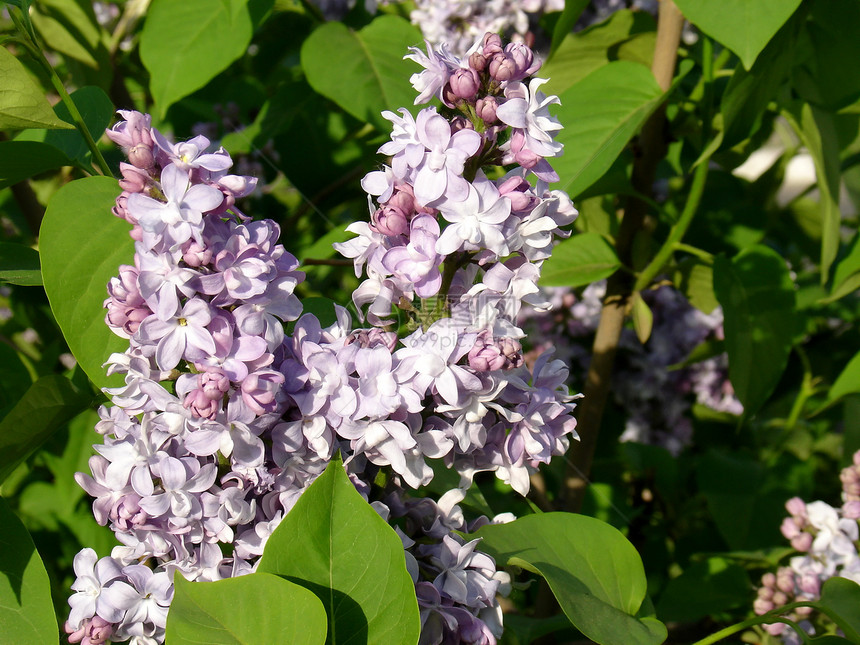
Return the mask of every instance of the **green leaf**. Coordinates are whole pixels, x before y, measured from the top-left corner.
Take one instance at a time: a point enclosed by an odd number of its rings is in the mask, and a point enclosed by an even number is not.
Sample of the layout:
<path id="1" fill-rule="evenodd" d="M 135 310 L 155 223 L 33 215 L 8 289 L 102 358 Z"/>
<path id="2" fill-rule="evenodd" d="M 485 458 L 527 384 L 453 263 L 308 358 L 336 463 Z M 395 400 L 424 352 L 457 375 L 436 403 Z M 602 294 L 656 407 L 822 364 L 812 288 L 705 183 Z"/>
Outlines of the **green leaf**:
<path id="1" fill-rule="evenodd" d="M 713 284 L 713 267 L 694 258 L 688 258 L 680 262 L 673 275 L 673 283 L 685 296 L 694 307 L 706 314 L 710 314 L 719 304 L 714 293 Z"/>
<path id="2" fill-rule="evenodd" d="M 49 48 L 95 69 L 99 67 L 100 61 L 108 62 L 106 49 L 101 43 L 102 31 L 96 19 L 91 3 L 72 0 L 39 0 L 33 7 L 30 15 L 36 29 Z"/>
<path id="3" fill-rule="evenodd" d="M 34 141 L 0 141 L 0 189 L 13 185 L 23 180 L 46 171 L 57 169 L 67 165 L 71 165 L 71 161 L 59 150 L 50 145 Z"/>
<path id="4" fill-rule="evenodd" d="M 300 262 L 309 259 L 327 259 L 333 257 L 336 253 L 332 244 L 337 243 L 344 242 L 354 236 L 352 233 L 346 231 L 347 223 L 334 228 L 305 248 L 298 255 Z"/>
<path id="5" fill-rule="evenodd" d="M 860 28 L 860 5 L 854 0 L 814 0 L 811 4 L 810 20 L 806 27 L 809 39 L 809 57 L 795 69 L 794 85 L 801 97 L 810 102 L 830 110 L 838 110 L 854 103 L 860 96 L 860 68 L 855 65 L 846 65 L 845 61 L 860 59 L 860 43 L 855 39 L 843 37 L 848 33 L 856 33 Z"/>
<path id="6" fill-rule="evenodd" d="M 749 70 L 741 66 L 736 67 L 722 96 L 720 106 L 723 128 L 714 147 L 730 148 L 751 136 L 760 128 L 763 114 L 791 74 L 796 64 L 795 53 L 798 35 L 804 26 L 805 11 L 801 10 L 779 30 Z"/>
<path id="7" fill-rule="evenodd" d="M 36 643 L 48 645 L 59 643 L 59 635 L 50 592 L 50 583 L 42 561 L 26 529 L 4 499 L 0 498 L 0 524 L 3 528 L 0 538 L 0 632 L 4 643 Z"/>
<path id="8" fill-rule="evenodd" d="M 169 107 L 178 100 L 201 88 L 245 53 L 252 36 L 252 22 L 247 6 L 247 0 L 222 0 L 215 2 L 208 0 L 185 0 L 178 2 L 171 0 L 153 0 L 148 10 L 140 42 L 140 54 L 142 62 L 151 75 L 150 87 L 160 118 L 164 118 Z"/>
<path id="9" fill-rule="evenodd" d="M 257 570 L 280 575 L 311 590 L 320 598 L 327 611 L 329 623 L 327 643 L 334 645 L 357 643 L 416 644 L 419 637 L 420 621 L 413 583 L 406 569 L 403 546 L 396 534 L 355 490 L 339 460 L 335 460 L 302 495 L 269 539 Z"/>
<path id="10" fill-rule="evenodd" d="M 260 643 L 287 643 L 299 645 L 320 645 L 325 642 L 327 621 L 324 607 L 314 594 L 303 587 L 271 574 L 259 572 L 253 574 L 211 582 L 188 582 L 178 573 L 175 578 L 175 593 L 167 618 L 166 641 L 172 645 L 254 645 Z"/>
<path id="11" fill-rule="evenodd" d="M 632 310 L 631 314 L 635 332 L 639 341 L 644 345 L 650 337 L 653 325 L 653 313 L 648 305 L 641 296 L 641 292 L 636 291 L 633 295 L 632 300 Z"/>
<path id="12" fill-rule="evenodd" d="M 820 600 L 813 604 L 819 609 L 826 613 L 839 627 L 850 642 L 855 643 L 860 643 L 860 585 L 853 581 L 846 578 L 832 577 L 825 581 L 822 587 Z"/>
<path id="13" fill-rule="evenodd" d="M 77 90 L 70 95 L 94 140 L 98 140 L 111 121 L 114 111 L 113 103 L 101 88 L 94 86 L 86 86 Z M 90 156 L 91 152 L 83 136 L 77 129 L 70 131 L 44 130 L 26 130 L 17 137 L 15 142 L 33 141 L 47 144 L 60 151 L 67 159 L 83 162 Z M 61 102 L 53 108 L 59 118 L 70 121 L 72 118 L 65 104 Z"/>
<path id="14" fill-rule="evenodd" d="M 42 90 L 33 80 L 22 64 L 4 47 L 0 47 L 0 77 L 3 81 L 0 91 L 0 129 L 8 129 L 15 130 L 29 128 L 71 129 L 75 127 L 57 118 Z"/>
<path id="15" fill-rule="evenodd" d="M 656 34 L 656 25 L 650 14 L 640 11 L 621 10 L 613 13 L 603 22 L 591 26 L 579 32 L 568 34 L 549 61 L 541 67 L 540 77 L 550 79 L 541 89 L 546 94 L 560 94 L 597 69 L 615 60 L 633 58 L 650 66 L 650 58 L 653 54 Z M 640 52 L 634 58 L 633 52 Z"/>
<path id="16" fill-rule="evenodd" d="M 836 379 L 828 392 L 827 403 L 829 404 L 839 399 L 848 394 L 860 392 L 860 353 L 856 353 Z"/>
<path id="17" fill-rule="evenodd" d="M 550 161 L 561 179 L 560 186 L 575 198 L 604 174 L 647 118 L 662 101 L 664 95 L 649 69 L 639 64 L 625 61 L 616 61 L 599 68 L 561 94 L 561 104 L 556 115 L 565 126 L 556 139 L 565 145 L 564 154 Z"/>
<path id="18" fill-rule="evenodd" d="M 37 286 L 42 284 L 38 252 L 29 247 L 19 244 L 0 242 L 0 281 L 23 286 Z"/>
<path id="19" fill-rule="evenodd" d="M 771 394 L 785 369 L 795 333 L 795 298 L 792 281 L 784 259 L 771 249 L 756 244 L 743 251 L 731 260 L 721 256 L 716 258 L 714 268 L 714 286 L 716 295 L 724 311 L 725 344 L 728 353 L 730 381 L 748 416 L 754 414 Z"/>
<path id="20" fill-rule="evenodd" d="M 337 322 L 337 314 L 334 301 L 324 297 L 313 296 L 302 299 L 302 314 L 311 314 L 317 318 L 322 327 L 327 327 Z"/>
<path id="21" fill-rule="evenodd" d="M 704 617 L 715 614 L 740 605 L 750 605 L 752 585 L 743 566 L 718 557 L 712 557 L 703 561 L 694 563 L 684 570 L 681 575 L 669 581 L 657 605 L 658 615 L 665 621 L 694 622 Z"/>
<path id="22" fill-rule="evenodd" d="M 636 550 L 619 531 L 605 523 L 590 517 L 566 513 L 545 513 L 523 517 L 511 523 L 484 526 L 469 538 L 482 538 L 480 549 L 494 557 L 498 565 L 516 565 L 542 575 L 547 581 L 563 610 L 575 627 L 590 639 L 602 645 L 658 644 L 665 640 L 668 631 L 659 620 L 641 616 L 649 603 L 645 602 L 647 585 L 642 562 Z"/>
<path id="23" fill-rule="evenodd" d="M 19 402 L 32 384 L 32 378 L 29 371 L 16 350 L 5 343 L 0 343 L 0 421 Z"/>
<path id="24" fill-rule="evenodd" d="M 303 44 L 301 52 L 301 63 L 309 84 L 319 93 L 332 100 L 347 112 L 362 121 L 374 124 L 381 132 L 389 132 L 392 124 L 381 116 L 382 110 L 394 110 L 401 106 L 412 106 L 416 95 L 407 79 L 419 69 L 414 62 L 403 59 L 408 47 L 421 43 L 421 33 L 405 19 L 395 16 L 381 16 L 359 31 L 353 31 L 340 22 L 328 22 L 316 29 Z"/>
<path id="25" fill-rule="evenodd" d="M 588 5 L 591 0 L 570 0 L 565 2 L 565 6 L 553 30 L 551 46 L 547 61 L 551 60 L 554 55 L 561 44 L 571 31 L 579 19 L 583 11 Z"/>
<path id="26" fill-rule="evenodd" d="M 551 257 L 546 260 L 542 268 L 540 282 L 541 286 L 581 286 L 611 276 L 621 265 L 613 247 L 598 233 L 586 232 L 576 234 L 556 246 L 553 250 Z"/>
<path id="27" fill-rule="evenodd" d="M 833 114 L 804 103 L 795 103 L 787 110 L 783 110 L 783 114 L 792 125 L 813 158 L 820 195 L 820 203 L 822 227 L 821 244 L 821 284 L 828 282 L 830 268 L 838 253 L 840 237 L 841 211 L 839 206 L 840 175 L 840 147 Z"/>
<path id="28" fill-rule="evenodd" d="M 114 179 L 106 177 L 90 177 L 66 184 L 51 197 L 40 231 L 40 251 L 44 284 L 53 313 L 73 354 L 92 382 L 100 388 L 122 384 L 122 378 L 118 374 L 108 379 L 102 366 L 112 352 L 124 352 L 128 346 L 128 341 L 118 337 L 105 325 L 103 303 L 107 295 L 106 287 L 111 277 L 117 276 L 119 265 L 132 263 L 134 251 L 128 223 L 110 213 L 119 191 Z"/>
<path id="29" fill-rule="evenodd" d="M 737 54 L 746 68 L 750 69 L 760 53 L 778 30 L 794 12 L 800 4 L 802 0 L 724 0 L 717 2 L 710 0 L 676 0 L 676 3 L 687 19 L 707 34 Z"/>
<path id="30" fill-rule="evenodd" d="M 854 292 L 860 285 L 860 256 L 860 233 L 856 233 L 848 249 L 846 254 L 835 267 L 833 279 L 833 286 L 831 294 L 827 300 L 835 300 Z"/>
<path id="31" fill-rule="evenodd" d="M 78 414 L 90 404 L 92 399 L 91 395 L 78 391 L 67 378 L 60 375 L 50 375 L 41 378 L 32 385 L 17 404 L 0 422 L 0 483 L 28 456 L 46 440 L 55 430 Z"/>

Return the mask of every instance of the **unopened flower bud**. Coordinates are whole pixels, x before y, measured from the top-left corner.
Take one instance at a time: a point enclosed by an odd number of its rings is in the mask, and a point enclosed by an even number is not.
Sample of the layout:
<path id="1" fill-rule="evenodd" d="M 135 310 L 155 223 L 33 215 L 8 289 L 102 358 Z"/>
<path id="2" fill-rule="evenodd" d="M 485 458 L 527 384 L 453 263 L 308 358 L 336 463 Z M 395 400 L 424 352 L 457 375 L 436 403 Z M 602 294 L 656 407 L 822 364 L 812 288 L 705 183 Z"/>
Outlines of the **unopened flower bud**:
<path id="1" fill-rule="evenodd" d="M 477 72 L 470 68 L 460 68 L 455 71 L 448 80 L 448 88 L 454 97 L 470 101 L 475 97 L 480 87 L 480 79 Z"/>
<path id="2" fill-rule="evenodd" d="M 495 33 L 488 32 L 484 36 L 482 42 L 482 52 L 484 56 L 489 58 L 495 54 L 503 51 L 501 36 Z"/>
<path id="3" fill-rule="evenodd" d="M 517 66 L 514 60 L 504 53 L 497 53 L 491 59 L 488 66 L 488 70 L 491 77 L 499 82 L 513 80 L 517 74 Z"/>
<path id="4" fill-rule="evenodd" d="M 504 51 L 508 58 L 514 62 L 515 68 L 515 72 L 512 80 L 522 80 L 539 69 L 540 65 L 540 61 L 535 61 L 534 54 L 529 47 L 522 43 L 511 43 L 506 46 Z"/>
<path id="5" fill-rule="evenodd" d="M 468 119 L 459 115 L 454 117 L 451 121 L 451 127 L 452 133 L 462 130 L 474 130 L 474 124 Z"/>
<path id="6" fill-rule="evenodd" d="M 767 600 L 760 598 L 758 598 L 754 601 L 753 606 L 754 612 L 758 615 L 762 615 L 767 613 L 774 609 L 775 607 L 774 603 L 769 600 Z"/>
<path id="7" fill-rule="evenodd" d="M 399 208 L 387 204 L 376 210 L 371 216 L 371 229 L 383 235 L 394 237 L 395 236 L 406 234 L 409 229 L 409 225 L 407 215 Z"/>
<path id="8" fill-rule="evenodd" d="M 780 528 L 782 535 L 787 539 L 791 540 L 801 533 L 801 529 L 797 525 L 794 517 L 785 517 Z"/>
<path id="9" fill-rule="evenodd" d="M 481 52 L 475 51 L 470 56 L 469 61 L 469 67 L 479 73 L 484 71 L 487 66 L 488 60 Z"/>
<path id="10" fill-rule="evenodd" d="M 530 211 L 536 206 L 538 199 L 535 195 L 531 193 L 531 186 L 525 178 L 519 175 L 515 175 L 507 179 L 498 187 L 500 194 L 510 199 L 512 212 L 519 213 Z"/>
<path id="11" fill-rule="evenodd" d="M 771 572 L 767 572 L 762 577 L 762 583 L 763 587 L 773 588 L 776 584 L 776 575 Z"/>
<path id="12" fill-rule="evenodd" d="M 806 517 L 806 505 L 800 497 L 794 497 L 786 501 L 785 506 L 786 510 L 793 516 Z"/>
<path id="13" fill-rule="evenodd" d="M 220 371 L 203 372 L 198 375 L 198 382 L 199 388 L 207 398 L 214 400 L 221 400 L 224 394 L 229 390 L 230 384 L 229 378 Z"/>
<path id="14" fill-rule="evenodd" d="M 191 240 L 184 245 L 182 260 L 190 267 L 196 268 L 210 263 L 212 259 L 212 252 L 211 248 L 204 247 L 194 240 Z"/>
<path id="15" fill-rule="evenodd" d="M 809 573 L 802 574 L 798 585 L 801 591 L 812 596 L 818 596 L 820 593 L 821 585 L 821 581 L 815 574 Z"/>
<path id="16" fill-rule="evenodd" d="M 137 168 L 147 170 L 153 167 L 155 163 L 155 158 L 151 144 L 148 146 L 142 143 L 139 143 L 128 150 L 128 156 L 129 162 Z"/>
<path id="17" fill-rule="evenodd" d="M 183 402 L 183 406 L 196 416 L 202 418 L 214 419 L 220 408 L 220 402 L 207 397 L 202 389 L 193 389 L 185 398 Z"/>
<path id="18" fill-rule="evenodd" d="M 860 501 L 855 500 L 849 501 L 844 504 L 842 510 L 843 517 L 847 519 L 860 519 Z"/>
<path id="19" fill-rule="evenodd" d="M 800 552 L 807 552 L 811 548 L 813 541 L 813 536 L 809 533 L 804 532 L 796 536 L 790 540 L 792 548 Z"/>
<path id="20" fill-rule="evenodd" d="M 784 593 L 793 593 L 794 589 L 794 575 L 792 569 L 789 567 L 782 567 L 777 571 L 776 578 L 776 587 Z"/>
<path id="21" fill-rule="evenodd" d="M 486 97 L 483 97 L 477 100 L 475 108 L 477 116 L 481 118 L 487 125 L 491 125 L 497 122 L 497 118 L 496 114 L 498 106 L 498 103 L 495 97 L 490 96 Z"/>
<path id="22" fill-rule="evenodd" d="M 147 184 L 148 176 L 140 169 L 130 164 L 120 162 L 120 169 L 122 176 L 118 183 L 123 190 L 128 193 L 138 193 L 143 192 Z"/>
<path id="23" fill-rule="evenodd" d="M 771 602 L 776 606 L 780 606 L 785 604 L 788 602 L 788 598 L 787 594 L 781 591 L 774 592 Z"/>

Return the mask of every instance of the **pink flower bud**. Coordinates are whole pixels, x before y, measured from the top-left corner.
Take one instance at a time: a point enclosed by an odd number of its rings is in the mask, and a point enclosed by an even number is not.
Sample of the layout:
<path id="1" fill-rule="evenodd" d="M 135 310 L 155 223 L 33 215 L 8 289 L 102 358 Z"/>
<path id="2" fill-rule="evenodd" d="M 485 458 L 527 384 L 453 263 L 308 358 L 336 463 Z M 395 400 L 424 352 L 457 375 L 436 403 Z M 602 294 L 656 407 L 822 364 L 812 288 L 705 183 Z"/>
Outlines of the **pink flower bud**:
<path id="1" fill-rule="evenodd" d="M 515 63 L 515 69 L 514 80 L 522 80 L 539 69 L 540 65 L 539 59 L 536 65 L 533 51 L 529 47 L 522 43 L 510 43 L 505 48 L 505 54 Z"/>
<path id="2" fill-rule="evenodd" d="M 809 533 L 803 532 L 791 539 L 791 546 L 796 550 L 800 552 L 807 552 L 811 548 L 813 541 L 813 536 Z"/>
<path id="3" fill-rule="evenodd" d="M 753 606 L 754 612 L 758 615 L 762 615 L 767 613 L 775 608 L 774 602 L 760 598 L 758 598 L 754 601 Z"/>
<path id="4" fill-rule="evenodd" d="M 785 506 L 786 510 L 793 516 L 804 517 L 806 516 L 806 503 L 799 497 L 794 497 L 786 501 Z"/>
<path id="5" fill-rule="evenodd" d="M 495 54 L 503 51 L 501 37 L 495 33 L 487 32 L 484 36 L 482 42 L 482 52 L 484 56 L 489 58 Z"/>
<path id="6" fill-rule="evenodd" d="M 771 600 L 775 592 L 774 588 L 765 586 L 758 589 L 757 593 L 757 597 L 766 600 Z"/>
<path id="7" fill-rule="evenodd" d="M 853 501 L 849 501 L 844 504 L 842 510 L 843 517 L 847 519 L 860 519 L 860 501 L 855 500 Z"/>
<path id="8" fill-rule="evenodd" d="M 474 130 L 474 126 L 472 122 L 459 114 L 452 119 L 451 123 L 451 127 L 452 133 L 462 130 Z"/>
<path id="9" fill-rule="evenodd" d="M 484 71 L 487 66 L 488 60 L 481 52 L 475 51 L 470 55 L 469 62 L 469 66 L 474 70 L 479 73 Z"/>
<path id="10" fill-rule="evenodd" d="M 785 538 L 791 540 L 801 533 L 801 531 L 793 517 L 784 518 L 780 528 L 781 532 Z"/>
<path id="11" fill-rule="evenodd" d="M 226 375 L 219 371 L 203 372 L 198 375 L 198 384 L 200 389 L 207 398 L 214 400 L 221 400 L 224 394 L 228 392 L 230 385 L 230 380 Z"/>
<path id="12" fill-rule="evenodd" d="M 128 150 L 128 159 L 131 164 L 138 168 L 146 170 L 152 168 L 155 164 L 155 158 L 152 147 L 153 146 L 140 143 Z"/>
<path id="13" fill-rule="evenodd" d="M 803 573 L 800 578 L 799 585 L 800 590 L 805 593 L 813 596 L 817 596 L 820 594 L 821 582 L 816 574 L 808 573 Z"/>
<path id="14" fill-rule="evenodd" d="M 772 636 L 780 636 L 785 630 L 787 626 L 783 623 L 774 623 L 772 624 L 767 624 L 763 625 L 764 629 Z"/>
<path id="15" fill-rule="evenodd" d="M 784 593 L 794 593 L 794 575 L 792 569 L 788 567 L 782 567 L 778 569 L 776 576 L 776 587 Z"/>
<path id="16" fill-rule="evenodd" d="M 542 160 L 541 156 L 536 154 L 525 147 L 525 136 L 521 130 L 514 130 L 510 142 L 510 148 L 508 152 L 512 157 L 514 162 L 529 170 L 534 167 Z"/>
<path id="17" fill-rule="evenodd" d="M 188 266 L 196 268 L 208 264 L 212 261 L 212 252 L 211 248 L 204 247 L 194 240 L 189 240 L 183 247 L 183 254 L 182 259 Z"/>
<path id="18" fill-rule="evenodd" d="M 408 184 L 401 184 L 396 186 L 392 195 L 386 203 L 387 205 L 398 208 L 405 214 L 410 215 L 415 212 L 415 206 L 414 193 L 412 187 Z"/>
<path id="19" fill-rule="evenodd" d="M 531 186 L 527 180 L 521 176 L 512 176 L 507 179 L 498 187 L 500 194 L 507 197 L 511 202 L 511 210 L 515 213 L 523 213 L 531 210 L 537 205 L 538 199 L 535 195 L 531 193 Z"/>
<path id="20" fill-rule="evenodd" d="M 497 113 L 498 103 L 495 97 L 490 96 L 480 98 L 476 103 L 476 113 L 487 125 L 491 125 L 497 122 Z"/>
<path id="21" fill-rule="evenodd" d="M 448 80 L 448 88 L 450 92 L 455 98 L 463 99 L 470 101 L 475 97 L 480 87 L 480 79 L 477 72 L 470 68 L 460 68 L 455 71 Z"/>
<path id="22" fill-rule="evenodd" d="M 395 236 L 406 234 L 409 229 L 409 224 L 407 216 L 403 211 L 396 207 L 387 204 L 376 210 L 371 216 L 371 229 L 383 235 L 394 237 Z"/>
<path id="23" fill-rule="evenodd" d="M 761 582 L 763 587 L 772 588 L 776 585 L 776 575 L 771 572 L 763 574 Z"/>
<path id="24" fill-rule="evenodd" d="M 196 416 L 202 418 L 215 419 L 220 408 L 220 402 L 206 396 L 202 389 L 193 389 L 185 398 L 183 402 L 183 406 Z"/>
<path id="25" fill-rule="evenodd" d="M 771 602 L 776 606 L 782 606 L 788 602 L 788 598 L 787 594 L 781 591 L 774 592 Z"/>
<path id="26" fill-rule="evenodd" d="M 504 53 L 496 53 L 490 60 L 488 68 L 489 73 L 492 78 L 498 81 L 508 81 L 515 78 L 517 74 L 517 66 L 515 61 Z"/>
<path id="27" fill-rule="evenodd" d="M 148 177 L 146 173 L 133 165 L 122 162 L 120 164 L 120 170 L 123 178 L 118 182 L 123 191 L 130 193 L 139 193 L 144 191 L 148 181 Z"/>
<path id="28" fill-rule="evenodd" d="M 469 366 L 478 371 L 491 371 L 502 369 L 506 363 L 506 359 L 501 350 L 494 342 L 491 331 L 485 329 L 480 332 L 472 348 L 468 354 Z"/>

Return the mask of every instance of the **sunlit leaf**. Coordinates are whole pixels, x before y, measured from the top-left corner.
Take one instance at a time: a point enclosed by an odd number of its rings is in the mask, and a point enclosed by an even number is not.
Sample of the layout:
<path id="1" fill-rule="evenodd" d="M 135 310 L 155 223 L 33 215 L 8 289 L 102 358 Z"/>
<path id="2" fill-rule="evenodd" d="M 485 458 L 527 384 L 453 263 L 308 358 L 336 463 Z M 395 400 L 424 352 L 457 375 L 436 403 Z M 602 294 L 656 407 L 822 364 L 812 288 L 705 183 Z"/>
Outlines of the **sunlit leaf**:
<path id="1" fill-rule="evenodd" d="M 187 582 L 178 572 L 175 578 L 175 593 L 168 615 L 166 631 L 166 642 L 176 645 L 255 645 L 261 643 L 287 643 L 298 645 L 322 645 L 326 640 L 326 614 L 323 605 L 315 595 L 303 587 L 275 575 L 258 572 L 253 574 L 211 582 Z"/>
<path id="2" fill-rule="evenodd" d="M 334 101 L 346 111 L 362 121 L 372 123 L 383 132 L 389 132 L 392 124 L 380 115 L 383 110 L 395 110 L 401 106 L 411 106 L 417 95 L 408 81 L 411 74 L 420 71 L 420 67 L 412 61 L 402 59 L 408 47 L 422 44 L 421 33 L 405 19 L 394 16 L 381 16 L 359 31 L 355 31 L 338 22 L 327 22 L 315 30 L 303 44 L 301 55 L 302 67 L 310 84 L 316 91 Z"/>
<path id="3" fill-rule="evenodd" d="M 327 643 L 334 645 L 373 643 L 413 645 L 418 641 L 420 625 L 417 602 L 411 577 L 406 569 L 403 546 L 396 534 L 356 491 L 339 460 L 335 460 L 302 495 L 266 543 L 258 571 L 278 574 L 317 593 L 327 611 L 329 623 Z"/>
<path id="4" fill-rule="evenodd" d="M 553 250 L 551 257 L 546 260 L 542 268 L 540 284 L 544 286 L 581 286 L 608 277 L 618 269 L 620 262 L 613 248 L 599 233 L 586 232 L 574 235 L 558 244 Z"/>
<path id="5" fill-rule="evenodd" d="M 646 617 L 646 580 L 642 562 L 636 550 L 618 530 L 598 519 L 569 513 L 544 513 L 523 517 L 511 523 L 485 526 L 469 537 L 483 538 L 479 548 L 495 558 L 498 566 L 513 564 L 542 575 L 547 581 L 561 607 L 576 628 L 590 639 L 602 645 L 658 644 L 665 640 L 667 633 L 665 626 L 653 617 Z"/>
<path id="6" fill-rule="evenodd" d="M 111 277 L 117 275 L 119 265 L 133 263 L 134 249 L 127 222 L 112 215 L 111 210 L 120 191 L 112 177 L 91 177 L 66 184 L 53 195 L 47 209 L 40 231 L 40 250 L 43 281 L 54 314 L 73 354 L 90 379 L 100 388 L 121 383 L 121 377 L 108 378 L 102 365 L 113 352 L 124 352 L 129 342 L 118 337 L 107 327 L 104 318 L 103 302 L 107 296 L 106 287 Z"/>
<path id="7" fill-rule="evenodd" d="M 3 80 L 0 90 L 0 129 L 48 128 L 69 129 L 75 127 L 58 118 L 47 101 L 44 91 L 37 85 L 20 62 L 4 47 L 0 47 L 0 76 Z"/>

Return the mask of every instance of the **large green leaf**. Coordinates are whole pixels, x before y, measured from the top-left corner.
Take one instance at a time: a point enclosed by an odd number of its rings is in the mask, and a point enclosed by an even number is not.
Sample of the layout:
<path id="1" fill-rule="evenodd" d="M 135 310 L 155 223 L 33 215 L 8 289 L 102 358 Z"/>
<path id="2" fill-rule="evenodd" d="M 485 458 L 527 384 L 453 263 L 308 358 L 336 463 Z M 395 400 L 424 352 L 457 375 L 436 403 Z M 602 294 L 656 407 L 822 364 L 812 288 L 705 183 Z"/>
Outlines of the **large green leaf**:
<path id="1" fill-rule="evenodd" d="M 541 89 L 547 94 L 560 94 L 595 70 L 615 60 L 632 60 L 649 64 L 655 47 L 655 22 L 649 13 L 640 11 L 621 10 L 613 13 L 607 20 L 579 32 L 571 33 L 563 40 L 551 60 L 541 67 L 540 77 L 550 79 Z"/>
<path id="2" fill-rule="evenodd" d="M 410 75 L 420 70 L 414 62 L 403 59 L 408 47 L 420 44 L 422 40 L 420 32 L 405 19 L 394 16 L 381 16 L 359 31 L 353 31 L 340 22 L 328 22 L 316 29 L 303 44 L 301 52 L 301 63 L 309 83 L 316 91 L 337 103 L 340 107 L 360 120 L 373 124 L 383 132 L 388 132 L 392 124 L 381 116 L 382 111 L 412 106 L 416 95 L 409 82 Z"/>
<path id="3" fill-rule="evenodd" d="M 561 178 L 560 187 L 575 198 L 605 173 L 646 119 L 662 101 L 663 93 L 648 67 L 628 61 L 615 61 L 599 68 L 561 94 L 561 104 L 556 115 L 565 126 L 556 139 L 565 145 L 564 155 L 550 161 Z"/>
<path id="4" fill-rule="evenodd" d="M 165 640 L 172 645 L 254 645 L 261 643 L 288 643 L 298 645 L 322 645 L 326 639 L 326 612 L 320 600 L 305 588 L 274 575 L 260 572 L 248 575 L 211 582 L 189 582 L 177 573 L 174 579 L 175 593 L 168 615 Z"/>
<path id="5" fill-rule="evenodd" d="M 480 548 L 495 558 L 498 565 L 517 565 L 542 575 L 547 581 L 563 610 L 575 627 L 592 640 L 603 645 L 662 644 L 668 633 L 660 621 L 647 616 L 646 579 L 642 562 L 636 550 L 618 530 L 599 520 L 590 517 L 566 513 L 545 513 L 523 517 L 511 523 L 484 526 L 469 538 L 483 538 Z"/>
<path id="6" fill-rule="evenodd" d="M 102 30 L 99 25 L 93 9 L 92 3 L 79 0 L 40 0 L 32 6 L 31 18 L 40 35 L 49 48 L 79 61 L 92 68 L 98 68 L 100 63 L 110 63 L 107 52 L 102 42 Z"/>
<path id="7" fill-rule="evenodd" d="M 795 298 L 792 281 L 784 259 L 771 249 L 760 245 L 755 245 L 743 251 L 731 260 L 721 256 L 716 259 L 714 267 L 714 289 L 724 313 L 725 343 L 729 359 L 729 374 L 732 385 L 747 414 L 754 414 L 770 395 L 785 369 L 795 332 Z"/>
<path id="8" fill-rule="evenodd" d="M 171 0 L 153 0 L 148 10 L 140 42 L 140 54 L 142 62 L 151 75 L 150 88 L 161 118 L 165 116 L 168 108 L 178 100 L 201 88 L 245 53 L 252 36 L 253 27 L 246 0 L 185 0 L 178 2 Z"/>
<path id="9" fill-rule="evenodd" d="M 590 2 L 590 0 L 570 0 L 565 2 L 564 8 L 553 30 L 551 47 L 547 60 L 551 59 L 565 38 L 572 30 L 583 12 Z"/>
<path id="10" fill-rule="evenodd" d="M 592 232 L 578 233 L 557 245 L 553 250 L 551 257 L 546 260 L 542 268 L 540 282 L 544 286 L 567 286 L 574 287 L 584 285 L 610 276 L 621 264 L 613 248 L 600 234 Z"/>
<path id="11" fill-rule="evenodd" d="M 719 134 L 720 140 L 712 144 L 714 148 L 721 146 L 725 149 L 736 145 L 756 132 L 761 124 L 764 113 L 790 75 L 795 64 L 795 53 L 798 36 L 804 26 L 804 17 L 805 11 L 801 10 L 779 30 L 749 70 L 740 65 L 736 67 L 722 96 L 720 104 L 720 112 L 723 128 Z"/>
<path id="12" fill-rule="evenodd" d="M 92 397 L 87 393 L 78 391 L 67 378 L 60 375 L 48 375 L 35 382 L 0 423 L 0 483 L 30 454 L 37 448 L 56 430 L 63 424 L 77 415 L 91 403 Z"/>
<path id="13" fill-rule="evenodd" d="M 825 581 L 822 587 L 820 600 L 814 605 L 834 620 L 851 643 L 860 643 L 860 585 L 850 579 L 838 577 L 834 577 Z"/>
<path id="14" fill-rule="evenodd" d="M 77 90 L 70 95 L 94 140 L 98 140 L 111 121 L 114 111 L 113 103 L 101 88 L 94 86 L 87 86 Z M 90 156 L 91 152 L 83 136 L 78 130 L 66 131 L 35 129 L 22 132 L 13 143 L 29 141 L 46 143 L 60 151 L 67 159 L 83 162 Z M 65 104 L 59 103 L 53 108 L 60 119 L 71 121 L 71 116 Z"/>
<path id="15" fill-rule="evenodd" d="M 814 0 L 811 4 L 810 21 L 806 27 L 809 38 L 809 57 L 795 69 L 794 84 L 799 94 L 808 101 L 831 110 L 840 109 L 860 99 L 860 67 L 844 62 L 860 59 L 860 42 L 853 38 L 846 38 L 844 34 L 857 33 L 860 28 L 860 4 L 854 0 Z"/>
<path id="16" fill-rule="evenodd" d="M 694 258 L 686 258 L 678 264 L 673 274 L 673 283 L 687 298 L 692 305 L 706 314 L 710 314 L 719 304 L 714 293 L 713 284 L 713 267 Z"/>
<path id="17" fill-rule="evenodd" d="M 0 497 L 0 524 L 3 528 L 0 538 L 0 639 L 5 643 L 51 645 L 59 642 L 59 635 L 51 597 L 49 580 L 41 559 L 26 529 L 5 501 Z"/>
<path id="18" fill-rule="evenodd" d="M 128 223 L 112 215 L 111 210 L 120 191 L 114 179 L 105 177 L 91 177 L 69 183 L 54 194 L 49 203 L 40 231 L 40 251 L 44 284 L 52 310 L 73 354 L 90 379 L 99 387 L 121 384 L 122 379 L 115 376 L 109 379 L 101 366 L 113 352 L 124 352 L 129 343 L 112 333 L 105 323 L 102 304 L 107 295 L 106 286 L 112 276 L 117 276 L 119 265 L 132 263 L 134 251 Z"/>
<path id="19" fill-rule="evenodd" d="M 57 118 L 45 96 L 46 95 L 30 76 L 22 64 L 4 47 L 0 46 L 0 76 L 3 80 L 0 90 L 0 129 L 48 128 L 69 129 L 75 127 Z"/>
<path id="20" fill-rule="evenodd" d="M 0 281 L 23 286 L 37 286 L 42 284 L 38 252 L 29 247 L 19 244 L 0 242 Z"/>
<path id="21" fill-rule="evenodd" d="M 59 150 L 53 146 L 35 141 L 15 141 L 0 141 L 0 189 L 2 189 L 43 172 L 71 165 L 71 161 Z"/>
<path id="22" fill-rule="evenodd" d="M 334 645 L 374 643 L 414 645 L 419 639 L 420 623 L 414 587 L 406 568 L 403 546 L 396 534 L 355 490 L 340 462 L 332 462 L 300 498 L 269 539 L 257 570 L 280 575 L 313 591 L 323 603 L 328 614 L 329 625 L 327 643 Z"/>
<path id="23" fill-rule="evenodd" d="M 710 0 L 676 0 L 676 3 L 687 19 L 707 34 L 737 54 L 746 68 L 750 69 L 761 51 L 801 3 L 801 0 L 724 0 L 717 2 Z"/>

